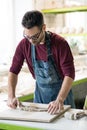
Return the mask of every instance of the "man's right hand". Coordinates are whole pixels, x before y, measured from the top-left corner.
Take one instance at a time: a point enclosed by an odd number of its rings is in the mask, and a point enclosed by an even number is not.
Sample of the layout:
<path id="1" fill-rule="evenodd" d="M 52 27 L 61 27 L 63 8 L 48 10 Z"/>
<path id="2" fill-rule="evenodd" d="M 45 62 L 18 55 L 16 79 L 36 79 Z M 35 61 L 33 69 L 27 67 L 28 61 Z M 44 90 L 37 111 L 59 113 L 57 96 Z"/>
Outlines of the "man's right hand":
<path id="1" fill-rule="evenodd" d="M 9 108 L 10 106 L 11 108 L 16 109 L 16 107 L 20 105 L 20 103 L 18 99 L 16 98 L 8 98 L 7 104 Z"/>

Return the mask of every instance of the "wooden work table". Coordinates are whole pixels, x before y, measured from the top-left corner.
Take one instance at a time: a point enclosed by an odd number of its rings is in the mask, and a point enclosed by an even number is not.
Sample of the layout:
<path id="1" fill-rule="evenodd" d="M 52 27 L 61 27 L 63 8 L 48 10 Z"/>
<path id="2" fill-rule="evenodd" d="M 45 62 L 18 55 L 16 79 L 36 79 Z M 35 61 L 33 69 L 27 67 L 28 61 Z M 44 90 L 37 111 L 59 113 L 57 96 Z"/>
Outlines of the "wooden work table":
<path id="1" fill-rule="evenodd" d="M 21 128 L 21 130 L 28 130 L 26 129 L 34 130 L 31 128 L 38 128 L 35 130 L 42 130 L 40 129 L 49 130 L 87 130 L 87 116 L 84 117 L 77 120 L 71 120 L 64 118 L 66 117 L 61 116 L 59 117 L 52 122 L 48 123 L 33 122 L 25 121 L 20 121 L 4 120 L 0 120 L 0 128 L 3 129 L 9 130 L 5 128 L 7 128 L 11 129 L 13 125 L 14 129 L 15 130 L 15 129 L 19 130 L 20 126 Z M 0 112 L 6 109 L 7 109 L 6 102 L 1 102 L 0 105 L 1 103 L 0 108 Z M 79 109 L 76 110 L 79 111 Z"/>

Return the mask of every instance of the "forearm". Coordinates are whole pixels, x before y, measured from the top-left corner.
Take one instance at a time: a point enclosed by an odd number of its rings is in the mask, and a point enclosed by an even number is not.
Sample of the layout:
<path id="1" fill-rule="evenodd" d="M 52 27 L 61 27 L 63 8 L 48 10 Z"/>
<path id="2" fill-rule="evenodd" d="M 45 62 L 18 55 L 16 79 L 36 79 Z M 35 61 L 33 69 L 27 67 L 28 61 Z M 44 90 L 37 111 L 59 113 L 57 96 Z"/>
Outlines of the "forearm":
<path id="1" fill-rule="evenodd" d="M 17 81 L 17 75 L 11 72 L 9 72 L 8 79 L 8 98 L 14 98 L 15 96 L 15 92 Z"/>
<path id="2" fill-rule="evenodd" d="M 65 76 L 65 77 L 62 84 L 60 91 L 57 98 L 59 101 L 59 99 L 64 102 L 64 101 L 66 98 L 72 86 L 73 80 L 73 79 L 67 76 Z"/>

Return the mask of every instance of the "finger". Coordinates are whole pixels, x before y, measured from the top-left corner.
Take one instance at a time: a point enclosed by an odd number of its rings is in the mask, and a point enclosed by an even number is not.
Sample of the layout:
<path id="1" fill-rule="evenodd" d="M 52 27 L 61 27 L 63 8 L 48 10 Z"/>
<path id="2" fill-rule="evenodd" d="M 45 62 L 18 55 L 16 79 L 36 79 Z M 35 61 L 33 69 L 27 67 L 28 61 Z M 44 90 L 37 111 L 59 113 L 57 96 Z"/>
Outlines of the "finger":
<path id="1" fill-rule="evenodd" d="M 13 108 L 16 108 L 17 106 L 17 99 L 15 97 L 12 101 L 12 103 L 11 103 Z"/>
<path id="2" fill-rule="evenodd" d="M 51 101 L 48 105 L 48 109 L 52 106 L 52 102 Z"/>
<path id="3" fill-rule="evenodd" d="M 15 109 L 17 107 L 13 104 L 8 104 L 8 107 Z"/>
<path id="4" fill-rule="evenodd" d="M 52 114 L 56 114 L 58 110 L 58 107 L 56 106 L 53 111 Z"/>
<path id="5" fill-rule="evenodd" d="M 11 103 L 7 102 L 7 106 L 11 108 L 16 108 L 15 104 L 12 103 L 14 102 L 9 102 Z"/>
<path id="6" fill-rule="evenodd" d="M 14 110 L 17 106 L 17 102 L 13 102 L 11 105 L 13 109 L 14 107 Z"/>
<path id="7" fill-rule="evenodd" d="M 12 104 L 12 105 L 17 107 L 17 101 L 13 101 Z"/>
<path id="8" fill-rule="evenodd" d="M 55 114 L 58 108 L 55 104 L 52 104 L 48 110 L 48 113 L 53 114 Z"/>
<path id="9" fill-rule="evenodd" d="M 48 105 L 48 111 L 50 111 L 52 104 L 52 103 L 51 101 Z"/>
<path id="10" fill-rule="evenodd" d="M 51 106 L 48 108 L 48 113 L 50 113 L 52 111 L 53 107 L 53 105 L 49 105 Z"/>
<path id="11" fill-rule="evenodd" d="M 50 112 L 50 114 L 55 114 L 57 109 L 57 107 L 53 107 Z"/>

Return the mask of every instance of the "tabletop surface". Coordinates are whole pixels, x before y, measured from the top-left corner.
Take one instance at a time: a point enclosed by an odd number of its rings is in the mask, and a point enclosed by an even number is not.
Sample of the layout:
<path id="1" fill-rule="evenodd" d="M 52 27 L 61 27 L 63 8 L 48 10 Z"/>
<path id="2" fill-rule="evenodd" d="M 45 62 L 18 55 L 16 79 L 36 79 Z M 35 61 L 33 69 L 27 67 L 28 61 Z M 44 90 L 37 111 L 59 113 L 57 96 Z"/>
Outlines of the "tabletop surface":
<path id="1" fill-rule="evenodd" d="M 84 117 L 77 120 L 73 120 L 67 119 L 63 116 L 60 116 L 60 117 L 53 121 L 54 122 L 46 123 L 35 122 L 25 121 L 19 121 L 5 120 L 0 120 L 0 123 L 14 124 L 15 125 L 29 127 L 42 128 L 46 130 L 87 130 L 87 116 Z M 0 112 L 7 109 L 8 108 L 6 104 L 6 102 L 1 102 L 0 105 Z M 76 109 L 76 111 L 80 111 L 78 110 Z M 71 110 L 73 110 L 72 108 Z"/>

